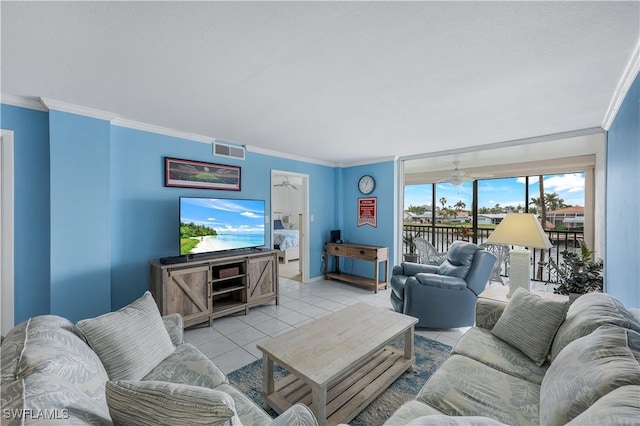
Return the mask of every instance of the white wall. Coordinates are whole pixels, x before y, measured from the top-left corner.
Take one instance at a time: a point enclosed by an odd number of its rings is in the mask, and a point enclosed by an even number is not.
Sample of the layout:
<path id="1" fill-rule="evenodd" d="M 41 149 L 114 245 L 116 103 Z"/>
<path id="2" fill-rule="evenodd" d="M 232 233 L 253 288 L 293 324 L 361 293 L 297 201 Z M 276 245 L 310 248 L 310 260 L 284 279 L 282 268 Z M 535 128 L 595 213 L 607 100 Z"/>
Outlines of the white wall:
<path id="1" fill-rule="evenodd" d="M 299 183 L 290 177 L 290 181 L 298 188 L 297 190 L 287 187 L 274 187 L 273 192 L 274 196 L 272 201 L 273 205 L 272 207 L 274 214 L 273 219 L 281 219 L 285 216 L 290 216 L 290 222 L 293 226 L 292 229 L 299 229 L 298 215 L 303 213 L 303 200 L 301 184 L 301 178 Z"/>

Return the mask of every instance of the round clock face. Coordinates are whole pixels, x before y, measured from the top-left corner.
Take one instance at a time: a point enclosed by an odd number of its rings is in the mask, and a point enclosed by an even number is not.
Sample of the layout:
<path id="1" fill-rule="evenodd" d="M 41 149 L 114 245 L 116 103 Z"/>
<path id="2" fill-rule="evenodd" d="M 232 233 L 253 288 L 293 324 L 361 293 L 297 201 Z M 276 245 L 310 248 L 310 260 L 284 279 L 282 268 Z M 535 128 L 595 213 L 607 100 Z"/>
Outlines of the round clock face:
<path id="1" fill-rule="evenodd" d="M 362 194 L 370 194 L 375 188 L 375 181 L 373 177 L 368 175 L 363 175 L 359 180 L 358 184 L 358 188 Z"/>

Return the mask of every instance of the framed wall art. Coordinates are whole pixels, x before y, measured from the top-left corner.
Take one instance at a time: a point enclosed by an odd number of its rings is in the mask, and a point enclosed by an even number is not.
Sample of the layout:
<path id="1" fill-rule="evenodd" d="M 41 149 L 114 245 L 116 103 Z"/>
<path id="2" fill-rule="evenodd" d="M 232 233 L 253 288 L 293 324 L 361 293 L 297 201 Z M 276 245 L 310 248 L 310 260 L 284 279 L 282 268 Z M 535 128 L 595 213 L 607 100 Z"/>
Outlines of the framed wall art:
<path id="1" fill-rule="evenodd" d="M 368 226 L 377 227 L 377 197 L 362 197 L 358 199 L 358 215 L 357 226 L 370 225 Z"/>
<path id="2" fill-rule="evenodd" d="M 241 168 L 237 166 L 233 166 L 187 160 L 165 157 L 165 186 L 170 187 L 198 188 L 203 189 L 226 190 L 237 191 L 241 191 Z"/>

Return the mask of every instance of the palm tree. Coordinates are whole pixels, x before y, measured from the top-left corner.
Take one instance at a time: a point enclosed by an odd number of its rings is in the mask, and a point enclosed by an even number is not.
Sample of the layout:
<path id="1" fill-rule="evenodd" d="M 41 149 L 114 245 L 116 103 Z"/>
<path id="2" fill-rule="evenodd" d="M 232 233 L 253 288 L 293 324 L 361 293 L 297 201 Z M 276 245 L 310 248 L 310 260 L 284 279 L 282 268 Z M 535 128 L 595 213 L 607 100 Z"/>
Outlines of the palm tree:
<path id="1" fill-rule="evenodd" d="M 552 211 L 568 207 L 569 206 L 563 201 L 556 192 L 552 193 L 541 194 L 541 197 L 532 197 L 530 204 L 534 205 L 536 213 L 540 211 L 541 207 L 540 199 L 542 198 L 544 201 L 544 208 L 548 211 Z"/>
<path id="2" fill-rule="evenodd" d="M 465 209 L 466 205 L 462 200 L 457 201 L 454 206 L 456 210 L 457 211 L 461 211 Z"/>
<path id="3" fill-rule="evenodd" d="M 545 194 L 545 202 L 546 206 L 549 211 L 552 211 L 568 207 L 569 206 L 564 203 L 564 200 L 560 198 L 558 194 L 554 192 L 554 193 L 549 194 Z"/>
<path id="4" fill-rule="evenodd" d="M 444 209 L 447 202 L 446 198 L 445 197 L 441 197 L 439 201 L 442 206 L 442 209 Z"/>
<path id="5" fill-rule="evenodd" d="M 544 229 L 546 222 L 546 205 L 549 198 L 545 197 L 544 188 L 543 177 L 542 174 L 539 178 L 539 192 L 540 194 L 539 201 L 541 222 Z M 539 280 L 542 280 L 543 269 L 543 265 L 545 260 L 545 250 L 540 250 L 540 260 L 537 272 L 537 276 Z M 558 198 L 557 194 L 553 194 Z M 546 194 L 547 196 L 552 194 Z"/>

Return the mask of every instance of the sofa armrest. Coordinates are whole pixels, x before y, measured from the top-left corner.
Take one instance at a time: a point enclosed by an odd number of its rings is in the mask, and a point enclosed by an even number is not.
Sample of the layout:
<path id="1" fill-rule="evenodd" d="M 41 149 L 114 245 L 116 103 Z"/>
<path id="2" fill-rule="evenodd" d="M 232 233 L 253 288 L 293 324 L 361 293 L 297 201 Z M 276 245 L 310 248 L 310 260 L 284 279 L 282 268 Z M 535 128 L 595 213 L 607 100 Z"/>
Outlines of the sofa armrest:
<path id="1" fill-rule="evenodd" d="M 441 288 L 445 289 L 449 289 L 462 290 L 467 288 L 467 283 L 462 279 L 457 277 L 442 275 L 431 273 L 419 273 L 414 276 L 418 282 L 423 285 Z"/>
<path id="2" fill-rule="evenodd" d="M 495 325 L 502 314 L 508 303 L 505 302 L 487 299 L 481 297 L 476 300 L 476 326 L 491 330 Z"/>
<path id="3" fill-rule="evenodd" d="M 269 426 L 318 426 L 318 423 L 315 417 L 309 408 L 303 404 L 299 403 L 292 406 L 269 423 Z"/>
<path id="4" fill-rule="evenodd" d="M 179 313 L 175 313 L 162 317 L 164 325 L 169 335 L 174 346 L 180 346 L 183 342 L 183 318 Z"/>

